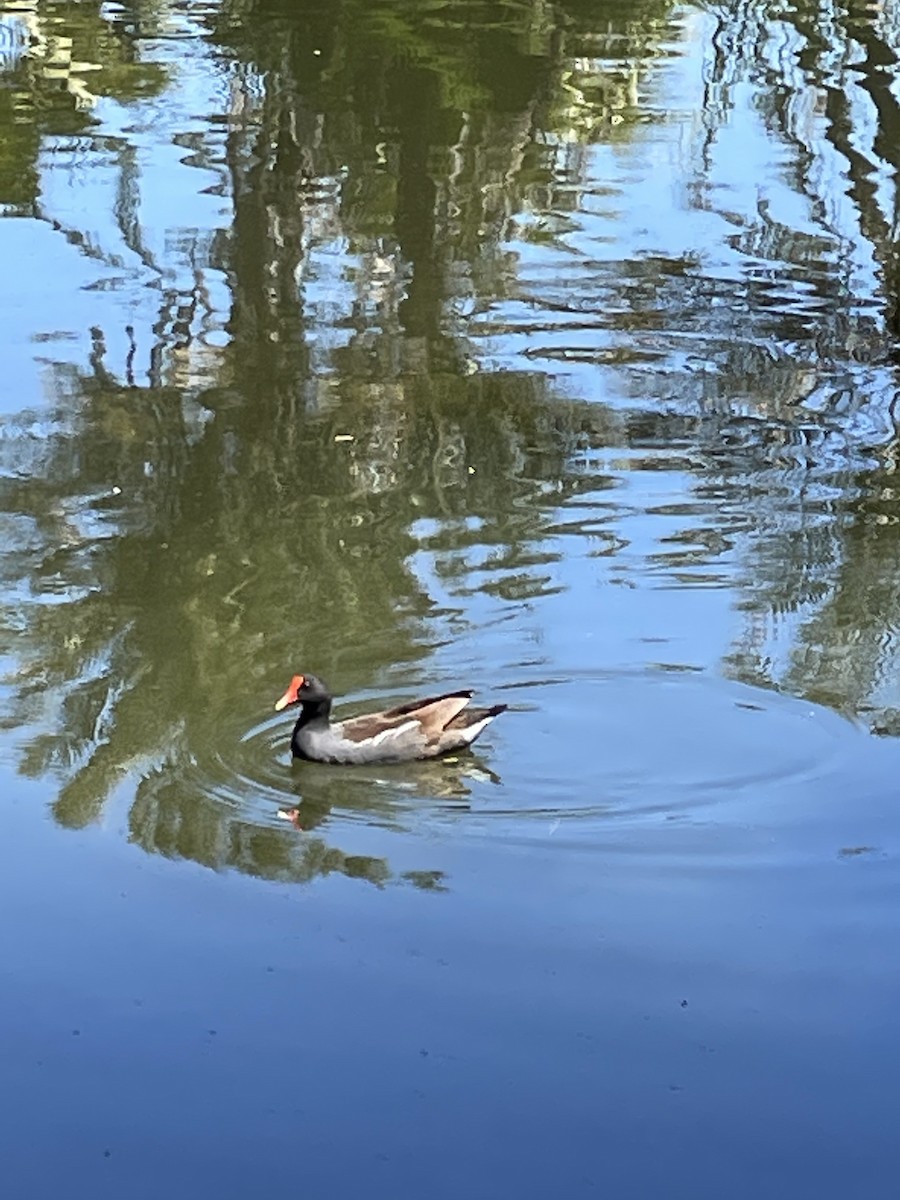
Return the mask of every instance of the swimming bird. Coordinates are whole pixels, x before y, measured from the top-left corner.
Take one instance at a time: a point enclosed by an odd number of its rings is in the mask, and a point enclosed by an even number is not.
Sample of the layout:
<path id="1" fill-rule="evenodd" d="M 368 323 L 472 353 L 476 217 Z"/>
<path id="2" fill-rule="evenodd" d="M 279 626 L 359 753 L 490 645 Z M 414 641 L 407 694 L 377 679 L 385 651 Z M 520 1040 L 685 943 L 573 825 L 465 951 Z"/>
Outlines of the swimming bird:
<path id="1" fill-rule="evenodd" d="M 432 758 L 470 746 L 496 716 L 508 707 L 504 704 L 475 708 L 467 707 L 474 691 L 464 689 L 410 702 L 382 711 L 366 713 L 336 723 L 330 720 L 333 698 L 326 685 L 316 675 L 294 675 L 288 688 L 275 705 L 277 712 L 297 704 L 301 708 L 292 733 L 291 746 L 293 758 L 330 763 L 357 763 L 398 762 Z"/>

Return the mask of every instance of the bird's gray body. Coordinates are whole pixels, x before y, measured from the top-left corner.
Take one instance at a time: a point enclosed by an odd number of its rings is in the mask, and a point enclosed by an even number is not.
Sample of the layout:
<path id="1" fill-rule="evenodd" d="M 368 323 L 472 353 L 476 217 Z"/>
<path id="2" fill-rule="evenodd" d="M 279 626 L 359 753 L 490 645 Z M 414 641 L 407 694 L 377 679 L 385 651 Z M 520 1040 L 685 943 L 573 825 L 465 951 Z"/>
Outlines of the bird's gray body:
<path id="1" fill-rule="evenodd" d="M 294 757 L 332 763 L 361 764 L 377 762 L 387 763 L 432 758 L 470 746 L 496 714 L 492 713 L 475 720 L 472 724 L 443 730 L 439 736 L 430 738 L 420 722 L 413 717 L 397 725 L 374 733 L 361 740 L 355 740 L 347 734 L 343 723 L 332 724 L 319 718 L 297 728 L 291 741 Z"/>

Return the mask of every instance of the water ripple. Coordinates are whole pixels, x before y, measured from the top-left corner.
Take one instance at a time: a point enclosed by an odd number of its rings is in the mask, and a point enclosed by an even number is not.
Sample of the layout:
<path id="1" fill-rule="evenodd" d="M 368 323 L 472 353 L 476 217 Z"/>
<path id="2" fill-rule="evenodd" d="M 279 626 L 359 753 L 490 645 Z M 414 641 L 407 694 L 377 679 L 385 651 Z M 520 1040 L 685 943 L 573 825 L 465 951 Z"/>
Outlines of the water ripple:
<path id="1" fill-rule="evenodd" d="M 853 723 L 810 703 L 661 663 L 654 668 L 627 672 L 570 671 L 521 679 L 504 689 L 512 702 L 509 710 L 479 745 L 479 753 L 422 763 L 347 768 L 289 761 L 289 723 L 277 715 L 257 723 L 197 767 L 196 784 L 217 803 L 227 806 L 248 823 L 275 826 L 287 813 L 304 832 L 321 825 L 357 825 L 445 836 L 547 837 L 565 824 L 571 836 L 586 842 L 601 840 L 614 825 L 725 820 L 735 802 L 769 804 L 781 785 L 813 780 L 835 772 L 861 735 Z"/>

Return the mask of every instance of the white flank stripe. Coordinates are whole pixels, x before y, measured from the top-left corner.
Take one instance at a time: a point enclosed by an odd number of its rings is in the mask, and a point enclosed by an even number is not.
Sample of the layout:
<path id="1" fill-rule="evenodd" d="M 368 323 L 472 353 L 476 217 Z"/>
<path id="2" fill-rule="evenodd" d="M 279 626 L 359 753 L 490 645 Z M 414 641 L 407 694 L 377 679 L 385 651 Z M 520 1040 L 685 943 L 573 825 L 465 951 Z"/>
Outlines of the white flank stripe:
<path id="1" fill-rule="evenodd" d="M 398 737 L 403 733 L 415 727 L 419 723 L 414 719 L 396 727 L 384 730 L 371 738 L 372 744 L 379 744 L 389 738 Z"/>

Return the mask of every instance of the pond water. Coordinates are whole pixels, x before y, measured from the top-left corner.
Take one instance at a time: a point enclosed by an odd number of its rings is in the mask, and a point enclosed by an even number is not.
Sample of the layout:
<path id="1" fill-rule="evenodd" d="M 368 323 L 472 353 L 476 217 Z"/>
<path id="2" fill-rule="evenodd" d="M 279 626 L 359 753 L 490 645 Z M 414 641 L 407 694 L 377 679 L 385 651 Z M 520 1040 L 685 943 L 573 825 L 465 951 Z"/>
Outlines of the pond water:
<path id="1" fill-rule="evenodd" d="M 900 545 L 897 201 L 900 7 L 885 3 L 474 3 L 56 3 L 0 4 L 0 530 L 0 951 L 1 1157 L 15 1196 L 226 1198 L 301 1188 L 313 1196 L 722 1197 L 887 1197 L 897 1169 L 900 832 Z M 321 673 L 347 713 L 459 686 L 508 707 L 469 753 L 419 765 L 349 768 L 290 763 L 290 716 L 272 708 L 296 671 Z"/>

